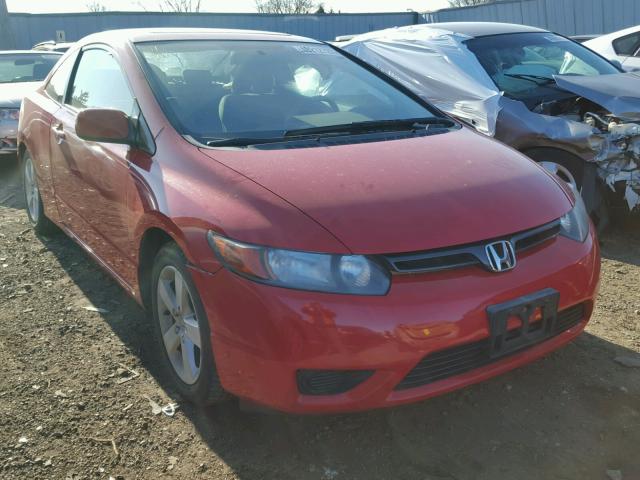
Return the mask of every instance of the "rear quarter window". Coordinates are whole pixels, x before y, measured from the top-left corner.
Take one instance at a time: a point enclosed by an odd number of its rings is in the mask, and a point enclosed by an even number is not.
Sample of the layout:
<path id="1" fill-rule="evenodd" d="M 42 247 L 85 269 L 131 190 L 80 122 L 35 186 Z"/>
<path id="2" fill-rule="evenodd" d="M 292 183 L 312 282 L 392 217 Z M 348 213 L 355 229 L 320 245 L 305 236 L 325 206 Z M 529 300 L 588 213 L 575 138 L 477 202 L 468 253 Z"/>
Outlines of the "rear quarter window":
<path id="1" fill-rule="evenodd" d="M 63 61 L 53 74 L 45 88 L 46 93 L 54 100 L 63 104 L 66 87 L 75 62 L 76 55 L 72 55 Z"/>
<path id="2" fill-rule="evenodd" d="M 640 46 L 640 32 L 636 32 L 634 33 L 617 39 L 613 41 L 613 47 L 616 54 L 624 56 L 633 56 Z"/>

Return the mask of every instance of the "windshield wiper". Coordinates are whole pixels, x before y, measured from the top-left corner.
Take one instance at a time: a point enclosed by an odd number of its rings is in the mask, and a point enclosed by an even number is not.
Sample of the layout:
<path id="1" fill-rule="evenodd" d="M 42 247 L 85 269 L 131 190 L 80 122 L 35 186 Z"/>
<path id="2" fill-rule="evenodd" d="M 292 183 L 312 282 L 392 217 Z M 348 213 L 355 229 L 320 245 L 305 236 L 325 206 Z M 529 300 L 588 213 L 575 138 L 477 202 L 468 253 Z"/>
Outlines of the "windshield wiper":
<path id="1" fill-rule="evenodd" d="M 233 137 L 229 138 L 223 138 L 207 141 L 206 144 L 208 146 L 221 147 L 244 147 L 252 145 L 280 142 L 283 140 L 281 137 L 268 137 L 264 138 L 248 137 Z"/>
<path id="2" fill-rule="evenodd" d="M 537 84 L 538 85 L 548 85 L 556 82 L 553 78 L 542 76 L 530 74 L 516 74 L 504 73 L 504 75 L 510 77 L 529 81 Z"/>
<path id="3" fill-rule="evenodd" d="M 339 135 L 380 131 L 400 131 L 425 130 L 432 126 L 442 126 L 446 128 L 452 128 L 455 124 L 451 119 L 443 117 L 431 117 L 429 118 L 418 118 L 395 120 L 387 120 L 356 122 L 344 124 L 288 130 L 283 133 L 282 137 L 240 137 L 220 138 L 207 141 L 205 145 L 216 147 L 241 147 L 295 140 L 308 140 L 327 135 Z"/>
<path id="4" fill-rule="evenodd" d="M 433 125 L 440 125 L 449 128 L 453 127 L 455 124 L 452 120 L 445 117 L 430 117 L 428 118 L 418 118 L 387 120 L 376 120 L 324 126 L 289 130 L 284 132 L 284 137 L 288 137 L 316 135 L 354 133 L 360 133 L 380 131 L 424 130 Z"/>

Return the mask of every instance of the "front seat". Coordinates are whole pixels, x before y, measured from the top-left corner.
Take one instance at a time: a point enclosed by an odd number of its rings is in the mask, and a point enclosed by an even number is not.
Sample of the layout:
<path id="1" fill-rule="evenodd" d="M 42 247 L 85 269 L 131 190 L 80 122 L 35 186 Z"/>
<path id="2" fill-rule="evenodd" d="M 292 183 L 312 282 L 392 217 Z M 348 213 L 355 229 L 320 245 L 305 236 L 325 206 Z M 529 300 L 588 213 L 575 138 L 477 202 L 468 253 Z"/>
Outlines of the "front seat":
<path id="1" fill-rule="evenodd" d="M 219 106 L 219 117 L 225 131 L 230 132 L 244 132 L 282 130 L 287 116 L 287 103 L 282 96 L 274 93 L 276 85 L 276 76 L 266 60 L 257 60 L 253 57 L 238 67 L 233 76 L 232 93 L 225 96 L 221 99 Z"/>

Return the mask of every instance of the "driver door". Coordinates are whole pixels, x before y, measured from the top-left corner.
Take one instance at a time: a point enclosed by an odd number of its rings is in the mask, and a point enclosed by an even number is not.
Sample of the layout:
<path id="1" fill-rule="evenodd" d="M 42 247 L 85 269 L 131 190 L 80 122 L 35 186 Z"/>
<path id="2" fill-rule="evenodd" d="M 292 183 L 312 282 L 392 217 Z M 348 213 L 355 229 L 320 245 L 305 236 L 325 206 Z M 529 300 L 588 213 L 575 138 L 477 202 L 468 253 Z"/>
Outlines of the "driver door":
<path id="1" fill-rule="evenodd" d="M 51 160 L 54 185 L 59 209 L 63 223 L 74 236 L 100 258 L 103 262 L 129 284 L 135 269 L 127 252 L 132 252 L 127 199 L 128 188 L 132 182 L 128 158 L 130 147 L 125 145 L 87 141 L 78 137 L 75 130 L 76 117 L 81 110 L 87 108 L 111 108 L 123 111 L 131 116 L 136 114 L 137 105 L 124 74 L 113 54 L 102 47 L 89 46 L 82 51 L 61 107 L 55 114 L 51 127 Z"/>

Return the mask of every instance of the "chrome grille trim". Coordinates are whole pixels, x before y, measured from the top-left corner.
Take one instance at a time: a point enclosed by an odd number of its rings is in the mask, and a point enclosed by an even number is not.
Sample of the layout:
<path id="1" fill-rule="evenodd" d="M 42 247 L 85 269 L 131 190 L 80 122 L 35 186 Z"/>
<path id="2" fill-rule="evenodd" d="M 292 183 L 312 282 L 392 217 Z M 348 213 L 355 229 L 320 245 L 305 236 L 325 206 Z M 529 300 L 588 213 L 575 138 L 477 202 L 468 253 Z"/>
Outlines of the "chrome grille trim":
<path id="1" fill-rule="evenodd" d="M 558 219 L 541 226 L 511 235 L 456 247 L 404 254 L 392 254 L 380 256 L 393 274 L 412 274 L 447 270 L 477 265 L 490 270 L 484 247 L 489 243 L 502 240 L 511 241 L 517 253 L 524 251 L 556 238 L 560 232 L 560 220 Z"/>

